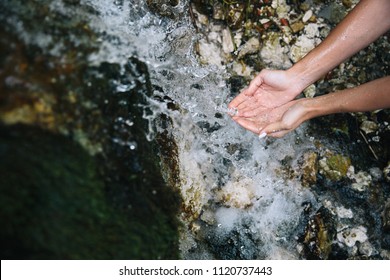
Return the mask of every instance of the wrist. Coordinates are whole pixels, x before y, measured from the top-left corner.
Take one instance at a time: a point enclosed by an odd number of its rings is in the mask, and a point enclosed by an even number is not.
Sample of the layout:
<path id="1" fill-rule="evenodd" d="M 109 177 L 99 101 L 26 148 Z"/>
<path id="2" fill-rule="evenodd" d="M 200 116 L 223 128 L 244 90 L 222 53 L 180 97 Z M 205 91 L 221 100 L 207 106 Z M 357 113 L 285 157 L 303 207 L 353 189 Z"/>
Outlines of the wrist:
<path id="1" fill-rule="evenodd" d="M 317 79 L 314 75 L 314 71 L 310 71 L 310 70 L 309 66 L 302 62 L 295 63 L 292 67 L 287 70 L 287 74 L 290 78 L 296 88 L 296 90 L 300 93 L 309 86 L 314 83 Z"/>
<path id="2" fill-rule="evenodd" d="M 300 102 L 304 112 L 303 117 L 303 121 L 306 121 L 313 118 L 323 115 L 323 108 L 321 105 L 321 101 L 317 98 L 303 98 L 299 100 Z"/>

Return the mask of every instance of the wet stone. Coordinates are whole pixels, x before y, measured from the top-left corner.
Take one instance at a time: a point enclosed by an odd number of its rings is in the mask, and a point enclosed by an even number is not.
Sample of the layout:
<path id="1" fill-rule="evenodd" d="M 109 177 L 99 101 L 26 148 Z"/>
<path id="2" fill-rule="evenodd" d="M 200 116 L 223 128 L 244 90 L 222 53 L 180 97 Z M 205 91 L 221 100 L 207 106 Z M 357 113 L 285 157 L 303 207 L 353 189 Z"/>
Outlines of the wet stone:
<path id="1" fill-rule="evenodd" d="M 146 2 L 151 11 L 162 16 L 173 18 L 177 15 L 174 9 L 179 3 L 179 0 L 147 0 Z"/>
<path id="2" fill-rule="evenodd" d="M 297 33 L 303 30 L 305 26 L 303 22 L 299 21 L 297 22 L 296 22 L 290 25 L 290 27 L 293 33 Z"/>
<path id="3" fill-rule="evenodd" d="M 329 255 L 332 250 L 332 244 L 335 238 L 336 234 L 336 228 L 333 214 L 325 207 L 321 207 L 316 213 L 308 222 L 305 233 L 303 235 L 300 239 L 300 242 L 302 242 L 303 248 L 302 255 L 307 259 L 328 259 Z"/>
<path id="4" fill-rule="evenodd" d="M 328 179 L 335 181 L 339 180 L 345 177 L 346 177 L 349 168 L 351 164 L 351 160 L 347 157 L 341 155 L 335 154 L 329 154 L 331 155 L 325 157 L 320 160 L 319 159 L 319 163 L 320 173 L 324 174 Z"/>
<path id="5" fill-rule="evenodd" d="M 388 233 L 390 233 L 390 199 L 388 199 L 385 205 L 381 215 L 382 217 L 383 230 Z"/>
<path id="6" fill-rule="evenodd" d="M 318 157 L 317 153 L 313 152 L 308 152 L 303 155 L 303 156 L 301 168 L 302 172 L 301 183 L 302 181 L 303 186 L 309 186 L 315 184 L 317 180 L 318 166 Z"/>

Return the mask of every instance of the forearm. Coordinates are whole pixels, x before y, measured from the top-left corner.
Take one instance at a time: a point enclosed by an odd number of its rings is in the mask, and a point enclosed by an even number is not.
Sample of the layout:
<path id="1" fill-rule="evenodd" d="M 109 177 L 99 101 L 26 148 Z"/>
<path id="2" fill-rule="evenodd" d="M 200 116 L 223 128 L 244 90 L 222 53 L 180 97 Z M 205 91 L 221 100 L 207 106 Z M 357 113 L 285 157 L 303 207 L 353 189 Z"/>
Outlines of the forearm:
<path id="1" fill-rule="evenodd" d="M 390 0 L 361 0 L 355 7 L 332 31 L 325 40 L 291 68 L 287 71 L 298 81 L 299 86 L 302 90 L 319 79 L 342 62 L 351 56 L 367 46 L 387 31 L 390 27 Z"/>
<path id="2" fill-rule="evenodd" d="M 310 119 L 315 117 L 337 113 L 373 111 L 379 109 L 390 108 L 390 76 L 372 81 L 354 88 L 342 90 L 342 91 L 332 93 L 311 99 L 304 99 L 306 111 L 305 118 Z"/>

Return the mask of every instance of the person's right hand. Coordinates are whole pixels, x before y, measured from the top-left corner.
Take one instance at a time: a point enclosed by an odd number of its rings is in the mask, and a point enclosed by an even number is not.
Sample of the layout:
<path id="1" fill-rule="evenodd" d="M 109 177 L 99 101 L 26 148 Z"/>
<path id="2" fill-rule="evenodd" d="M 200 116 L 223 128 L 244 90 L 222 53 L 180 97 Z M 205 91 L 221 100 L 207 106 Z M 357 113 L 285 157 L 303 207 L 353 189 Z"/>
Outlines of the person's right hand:
<path id="1" fill-rule="evenodd" d="M 258 117 L 269 112 L 269 110 L 280 106 L 294 99 L 302 90 L 299 86 L 298 82 L 288 71 L 282 70 L 263 70 L 253 79 L 248 88 L 244 90 L 236 97 L 231 101 L 228 107 L 237 112 L 232 118 L 237 121 L 238 118 L 245 118 Z"/>
<path id="2" fill-rule="evenodd" d="M 246 129 L 260 135 L 260 138 L 267 136 L 277 138 L 282 137 L 296 128 L 305 121 L 311 118 L 310 107 L 311 102 L 316 101 L 311 99 L 303 98 L 302 99 L 294 100 L 268 111 L 267 114 L 260 115 L 249 118 L 238 118 L 236 122 Z"/>

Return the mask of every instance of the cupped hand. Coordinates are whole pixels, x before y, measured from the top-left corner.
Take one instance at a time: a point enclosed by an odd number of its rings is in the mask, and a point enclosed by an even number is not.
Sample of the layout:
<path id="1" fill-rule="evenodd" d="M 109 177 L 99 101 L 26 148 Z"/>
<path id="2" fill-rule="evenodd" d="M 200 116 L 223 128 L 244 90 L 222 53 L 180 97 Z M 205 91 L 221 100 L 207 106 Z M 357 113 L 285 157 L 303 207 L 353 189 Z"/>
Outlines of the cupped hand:
<path id="1" fill-rule="evenodd" d="M 298 84 L 288 72 L 284 70 L 270 70 L 264 69 L 252 81 L 249 86 L 230 102 L 229 108 L 238 112 L 232 118 L 236 120 L 238 117 L 251 118 L 255 118 L 265 114 L 272 109 L 287 103 L 295 98 L 301 91 Z"/>
<path id="2" fill-rule="evenodd" d="M 297 99 L 299 100 L 294 100 L 276 108 L 267 110 L 265 113 L 252 117 L 247 118 L 241 117 L 236 117 L 236 122 L 246 129 L 258 134 L 262 137 L 267 136 L 278 138 L 282 137 L 291 131 L 295 129 L 301 124 L 309 118 L 308 109 L 306 105 L 306 99 Z"/>

